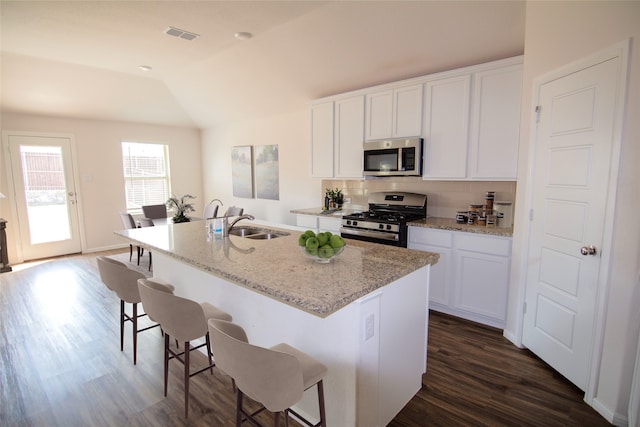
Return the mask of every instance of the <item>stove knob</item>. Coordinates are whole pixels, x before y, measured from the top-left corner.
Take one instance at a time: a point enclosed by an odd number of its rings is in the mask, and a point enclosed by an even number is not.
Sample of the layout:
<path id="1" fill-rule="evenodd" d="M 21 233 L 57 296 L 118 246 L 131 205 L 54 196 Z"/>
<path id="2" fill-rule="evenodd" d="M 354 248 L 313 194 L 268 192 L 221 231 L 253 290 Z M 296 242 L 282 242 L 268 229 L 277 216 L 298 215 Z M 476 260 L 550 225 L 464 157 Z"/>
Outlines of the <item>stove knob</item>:
<path id="1" fill-rule="evenodd" d="M 384 229 L 384 224 L 379 224 L 379 229 Z"/>
<path id="2" fill-rule="evenodd" d="M 357 221 L 353 221 L 352 224 L 353 226 L 357 226 L 358 222 L 357 224 Z"/>
<path id="3" fill-rule="evenodd" d="M 388 225 L 386 226 L 387 230 L 391 230 L 392 226 L 391 228 L 391 225 Z"/>

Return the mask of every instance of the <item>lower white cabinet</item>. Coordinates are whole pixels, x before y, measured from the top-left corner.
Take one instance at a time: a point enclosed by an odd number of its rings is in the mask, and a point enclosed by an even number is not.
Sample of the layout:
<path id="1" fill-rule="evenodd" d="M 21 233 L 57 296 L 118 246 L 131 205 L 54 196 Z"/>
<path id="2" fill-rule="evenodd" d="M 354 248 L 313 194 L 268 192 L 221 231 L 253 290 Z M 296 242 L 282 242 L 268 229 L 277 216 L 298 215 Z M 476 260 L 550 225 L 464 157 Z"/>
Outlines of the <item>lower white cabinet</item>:
<path id="1" fill-rule="evenodd" d="M 495 236 L 409 226 L 408 248 L 440 253 L 439 262 L 431 268 L 430 295 L 430 309 L 453 315 L 498 328 L 504 328 L 506 319 L 510 264 L 511 244 L 512 239 L 508 237 Z"/>
<path id="2" fill-rule="evenodd" d="M 296 214 L 296 224 L 298 227 L 302 227 L 313 230 L 314 232 L 325 231 L 329 231 L 335 234 L 340 233 L 341 221 L 342 221 L 341 217 L 320 216 L 304 214 Z"/>

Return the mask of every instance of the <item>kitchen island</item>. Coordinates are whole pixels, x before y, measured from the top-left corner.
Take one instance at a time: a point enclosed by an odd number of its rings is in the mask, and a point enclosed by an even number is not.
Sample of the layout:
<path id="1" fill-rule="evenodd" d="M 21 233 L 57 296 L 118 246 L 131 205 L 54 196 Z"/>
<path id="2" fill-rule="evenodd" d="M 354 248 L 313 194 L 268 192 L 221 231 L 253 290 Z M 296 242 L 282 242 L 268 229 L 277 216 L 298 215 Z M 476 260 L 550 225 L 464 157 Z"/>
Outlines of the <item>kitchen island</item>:
<path id="1" fill-rule="evenodd" d="M 437 262 L 438 254 L 348 240 L 345 252 L 328 264 L 318 264 L 306 257 L 297 245 L 299 230 L 274 229 L 288 235 L 268 240 L 256 240 L 232 235 L 224 238 L 208 235 L 203 221 L 119 231 L 118 235 L 153 252 L 154 276 L 174 284 L 177 294 L 198 301 L 210 301 L 233 315 L 234 321 L 244 327 L 252 343 L 265 346 L 286 342 L 301 349 L 326 364 L 330 368 L 324 383 L 328 426 L 382 426 L 388 424 L 421 387 L 421 378 L 426 369 L 429 274 L 431 265 Z M 317 416 L 317 397 L 311 389 L 296 408 L 313 419 Z"/>

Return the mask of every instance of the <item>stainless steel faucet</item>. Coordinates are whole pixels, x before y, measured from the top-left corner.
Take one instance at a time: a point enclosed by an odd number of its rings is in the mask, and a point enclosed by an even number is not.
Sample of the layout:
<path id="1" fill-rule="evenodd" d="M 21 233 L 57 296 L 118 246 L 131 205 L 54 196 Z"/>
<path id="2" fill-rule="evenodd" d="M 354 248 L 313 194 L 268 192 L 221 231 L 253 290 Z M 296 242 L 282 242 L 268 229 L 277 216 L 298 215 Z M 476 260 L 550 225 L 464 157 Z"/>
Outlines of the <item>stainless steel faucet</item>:
<path id="1" fill-rule="evenodd" d="M 252 215 L 248 214 L 244 214 L 244 215 L 239 216 L 230 223 L 228 221 L 229 216 L 225 216 L 223 219 L 223 237 L 224 237 L 228 236 L 230 231 L 235 225 L 237 223 L 241 220 L 246 219 L 250 220 L 254 220 L 256 218 Z"/>

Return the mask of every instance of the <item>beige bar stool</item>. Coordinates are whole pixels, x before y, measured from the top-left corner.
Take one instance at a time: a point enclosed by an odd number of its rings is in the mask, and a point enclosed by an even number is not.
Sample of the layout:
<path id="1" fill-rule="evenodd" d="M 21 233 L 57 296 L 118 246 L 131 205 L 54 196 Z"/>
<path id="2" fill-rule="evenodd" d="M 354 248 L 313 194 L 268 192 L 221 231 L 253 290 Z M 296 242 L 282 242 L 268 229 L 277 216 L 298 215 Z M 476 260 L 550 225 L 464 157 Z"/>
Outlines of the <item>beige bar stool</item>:
<path id="1" fill-rule="evenodd" d="M 147 227 L 151 227 L 155 226 L 155 225 L 152 219 L 148 218 L 144 217 L 146 218 L 139 218 L 138 222 L 141 228 Z M 149 258 L 149 266 L 148 270 L 151 271 L 152 267 L 152 254 L 150 250 L 148 250 Z M 138 260 L 138 266 L 139 264 L 139 258 Z"/>
<path id="2" fill-rule="evenodd" d="M 138 282 L 138 287 L 143 305 L 150 317 L 159 322 L 164 332 L 164 396 L 167 397 L 168 379 L 168 368 L 169 360 L 175 359 L 184 364 L 185 418 L 188 418 L 189 378 L 209 369 L 212 375 L 215 364 L 212 359 L 211 347 L 207 323 L 207 319 L 216 319 L 231 320 L 232 316 L 220 309 L 208 303 L 200 303 L 158 290 L 155 282 L 142 278 Z M 190 352 L 198 349 L 206 346 L 209 365 L 194 372 L 190 372 Z M 179 353 L 170 348 L 170 336 L 184 343 L 184 351 Z M 194 347 L 190 345 L 190 341 L 205 337 L 205 342 Z"/>
<path id="3" fill-rule="evenodd" d="M 124 332 L 125 322 L 132 322 L 133 328 L 133 356 L 134 364 L 137 364 L 137 333 L 159 326 L 161 326 L 157 324 L 140 329 L 138 329 L 138 319 L 147 315 L 144 313 L 138 314 L 138 305 L 141 301 L 137 283 L 138 279 L 146 277 L 141 273 L 128 268 L 125 264 L 107 257 L 101 256 L 96 257 L 100 276 L 103 283 L 120 298 L 120 337 L 121 351 L 123 351 L 124 345 Z M 166 292 L 172 293 L 174 289 L 172 285 L 155 282 L 156 287 Z M 132 315 L 127 314 L 125 308 L 125 303 L 132 303 Z M 155 320 L 150 316 L 150 320 Z"/>
<path id="4" fill-rule="evenodd" d="M 240 427 L 245 418 L 257 425 L 261 425 L 253 417 L 266 409 L 274 414 L 274 426 L 280 426 L 280 415 L 284 412 L 287 427 L 290 412 L 310 427 L 326 426 L 323 386 L 323 379 L 327 372 L 327 367 L 310 356 L 285 343 L 278 344 L 270 348 L 265 348 L 249 344 L 244 330 L 238 325 L 224 320 L 210 319 L 208 325 L 218 368 L 233 378 L 237 389 L 236 426 Z M 314 425 L 290 408 L 300 401 L 304 391 L 317 384 L 320 421 Z M 243 399 L 245 395 L 264 406 L 251 414 L 243 408 Z"/>

